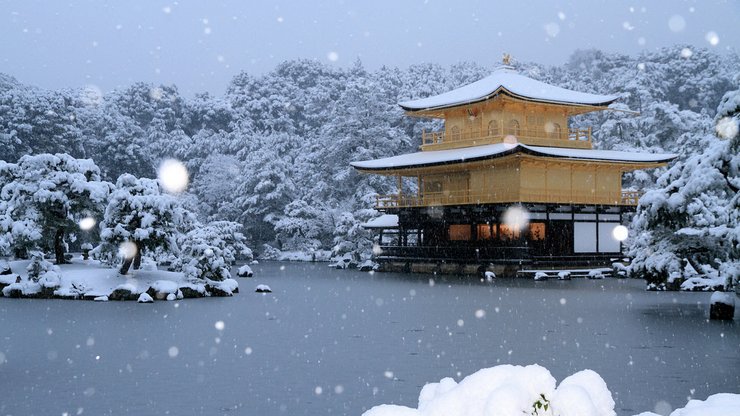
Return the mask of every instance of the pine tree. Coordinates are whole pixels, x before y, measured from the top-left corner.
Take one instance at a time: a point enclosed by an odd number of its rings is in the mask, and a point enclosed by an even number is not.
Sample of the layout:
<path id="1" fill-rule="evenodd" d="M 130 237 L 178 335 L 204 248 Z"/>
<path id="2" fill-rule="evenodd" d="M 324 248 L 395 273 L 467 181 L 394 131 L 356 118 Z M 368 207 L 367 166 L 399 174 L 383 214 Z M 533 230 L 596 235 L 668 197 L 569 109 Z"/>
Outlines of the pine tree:
<path id="1" fill-rule="evenodd" d="M 84 217 L 94 217 L 101 212 L 112 185 L 101 181 L 98 167 L 89 159 L 76 159 L 66 154 L 41 154 L 24 156 L 15 164 L 3 164 L 0 168 L 2 180 L 0 194 L 1 221 L 0 232 L 4 234 L 5 245 L 12 245 L 18 254 L 36 247 L 54 251 L 56 264 L 64 264 L 65 237 L 76 228 L 76 224 Z"/>
<path id="2" fill-rule="evenodd" d="M 652 285 L 676 284 L 697 273 L 715 278 L 723 287 L 731 286 L 740 276 L 740 139 L 737 133 L 740 116 L 740 91 L 733 91 L 725 95 L 718 109 L 717 118 L 719 137 L 711 135 L 701 135 L 700 139 L 705 145 L 704 151 L 675 164 L 658 179 L 658 188 L 648 192 L 641 198 L 632 226 L 634 236 L 629 252 L 635 258 L 630 269 L 634 275 L 643 277 Z"/>

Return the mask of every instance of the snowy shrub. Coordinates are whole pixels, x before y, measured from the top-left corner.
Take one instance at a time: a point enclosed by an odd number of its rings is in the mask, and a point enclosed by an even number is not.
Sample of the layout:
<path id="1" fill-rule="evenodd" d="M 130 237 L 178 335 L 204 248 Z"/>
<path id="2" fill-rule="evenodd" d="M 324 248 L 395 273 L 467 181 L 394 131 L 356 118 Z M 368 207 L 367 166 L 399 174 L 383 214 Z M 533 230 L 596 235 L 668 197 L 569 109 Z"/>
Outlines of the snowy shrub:
<path id="1" fill-rule="evenodd" d="M 204 240 L 199 238 L 188 239 L 183 248 L 182 253 L 185 259 L 182 269 L 188 279 L 207 279 L 217 281 L 224 280 L 230 278 L 230 266 L 225 259 L 222 250 L 218 247 L 210 244 Z"/>
<path id="2" fill-rule="evenodd" d="M 236 261 L 237 257 L 252 260 L 252 251 L 245 245 L 245 237 L 239 232 L 241 225 L 237 223 L 224 221 L 216 221 L 204 225 L 196 224 L 194 228 L 180 238 L 182 247 L 180 264 L 187 277 L 195 279 L 208 279 L 216 281 L 220 281 L 230 278 L 231 265 Z"/>
<path id="3" fill-rule="evenodd" d="M 48 273 L 52 272 L 56 274 L 60 273 L 59 267 L 44 259 L 44 254 L 38 251 L 30 252 L 31 257 L 31 261 L 26 269 L 28 279 L 37 282 Z"/>
<path id="4" fill-rule="evenodd" d="M 197 224 L 192 231 L 188 233 L 186 238 L 197 238 L 205 240 L 221 249 L 226 262 L 233 264 L 237 259 L 242 260 L 253 260 L 253 254 L 251 250 L 246 244 L 246 237 L 241 233 L 242 225 L 236 222 L 226 221 L 214 221 L 203 225 Z"/>
<path id="5" fill-rule="evenodd" d="M 598 374 L 590 370 L 581 371 L 566 378 L 556 388 L 556 381 L 546 368 L 536 365 L 525 366 L 502 365 L 494 367 L 482 369 L 466 377 L 458 383 L 450 378 L 444 378 L 438 383 L 428 383 L 420 391 L 417 409 L 394 405 L 379 405 L 365 412 L 362 416 L 422 416 L 429 415 L 464 416 L 506 415 L 615 416 L 614 402 L 605 382 Z"/>

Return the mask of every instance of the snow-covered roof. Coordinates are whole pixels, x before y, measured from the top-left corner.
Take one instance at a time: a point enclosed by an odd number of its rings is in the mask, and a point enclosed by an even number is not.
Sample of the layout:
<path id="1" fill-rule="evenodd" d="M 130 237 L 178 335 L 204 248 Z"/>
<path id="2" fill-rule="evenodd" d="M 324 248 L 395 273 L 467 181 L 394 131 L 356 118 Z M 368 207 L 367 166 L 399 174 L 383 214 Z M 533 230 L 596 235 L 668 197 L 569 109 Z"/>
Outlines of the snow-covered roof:
<path id="1" fill-rule="evenodd" d="M 399 221 L 398 215 L 384 214 L 377 218 L 371 220 L 361 225 L 365 228 L 397 228 Z"/>
<path id="2" fill-rule="evenodd" d="M 515 144 L 499 143 L 489 145 L 434 151 L 424 151 L 379 159 L 353 162 L 350 163 L 355 168 L 363 170 L 386 170 L 414 168 L 474 161 L 496 158 L 519 152 L 538 156 L 585 160 L 631 163 L 658 163 L 667 162 L 677 157 L 677 154 L 661 154 L 626 152 L 622 151 L 581 149 L 531 146 L 519 143 Z"/>
<path id="3" fill-rule="evenodd" d="M 414 111 L 444 108 L 473 103 L 485 100 L 500 93 L 504 93 L 511 96 L 531 100 L 562 104 L 596 106 L 606 106 L 620 97 L 616 95 L 602 95 L 579 92 L 547 84 L 522 75 L 506 66 L 498 69 L 487 77 L 480 80 L 445 93 L 421 99 L 398 103 L 402 108 L 408 111 Z"/>

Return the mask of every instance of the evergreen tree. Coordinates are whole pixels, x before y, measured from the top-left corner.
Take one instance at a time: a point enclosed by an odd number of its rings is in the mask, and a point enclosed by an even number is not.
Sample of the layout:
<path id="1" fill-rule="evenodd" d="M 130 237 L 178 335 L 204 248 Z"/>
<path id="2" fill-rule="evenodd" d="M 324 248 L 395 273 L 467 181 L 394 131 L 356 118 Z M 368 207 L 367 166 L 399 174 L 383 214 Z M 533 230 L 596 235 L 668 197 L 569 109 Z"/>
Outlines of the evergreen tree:
<path id="1" fill-rule="evenodd" d="M 106 260 L 111 263 L 118 258 L 119 251 L 124 256 L 120 271 L 124 276 L 132 265 L 136 270 L 140 267 L 142 255 L 148 252 L 153 253 L 159 250 L 165 253 L 175 254 L 179 252 L 177 241 L 181 234 L 190 229 L 196 217 L 184 207 L 184 200 L 176 196 L 164 193 L 156 180 L 136 177 L 125 173 L 118 178 L 115 189 L 110 196 L 105 212 L 104 218 L 100 225 L 101 229 L 100 237 L 103 243 L 101 251 Z"/>
<path id="2" fill-rule="evenodd" d="M 633 275 L 645 277 L 648 283 L 658 286 L 678 282 L 697 274 L 713 277 L 725 286 L 729 286 L 740 277 L 740 140 L 737 133 L 740 116 L 740 91 L 732 91 L 724 96 L 717 115 L 719 137 L 705 134 L 699 136 L 705 147 L 704 151 L 675 164 L 658 179 L 658 188 L 648 192 L 640 199 L 637 213 L 632 224 L 634 237 L 629 252 L 635 258 L 630 268 Z"/>
<path id="3" fill-rule="evenodd" d="M 66 154 L 40 154 L 23 156 L 16 164 L 0 164 L 1 177 L 0 204 L 1 211 L 0 232 L 6 242 L 0 246 L 12 246 L 20 254 L 36 247 L 46 250 L 53 250 L 56 264 L 64 264 L 65 237 L 76 228 L 76 224 L 84 217 L 93 216 L 101 212 L 110 191 L 111 184 L 100 181 L 100 171 L 91 159 L 76 159 Z"/>

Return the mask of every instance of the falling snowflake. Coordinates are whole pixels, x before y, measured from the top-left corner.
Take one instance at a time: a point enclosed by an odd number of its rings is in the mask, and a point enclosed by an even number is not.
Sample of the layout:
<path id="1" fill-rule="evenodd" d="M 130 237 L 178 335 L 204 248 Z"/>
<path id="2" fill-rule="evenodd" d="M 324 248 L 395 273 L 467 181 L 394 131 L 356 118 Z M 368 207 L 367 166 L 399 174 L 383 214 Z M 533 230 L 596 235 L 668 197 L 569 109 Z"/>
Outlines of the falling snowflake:
<path id="1" fill-rule="evenodd" d="M 544 25 L 544 29 L 547 35 L 554 38 L 558 35 L 560 31 L 560 26 L 556 23 L 552 22 Z"/>
<path id="2" fill-rule="evenodd" d="M 180 161 L 173 159 L 167 159 L 162 162 L 158 171 L 158 178 L 162 186 L 166 192 L 177 193 L 184 191 L 188 184 L 189 177 L 187 169 Z"/>
<path id="3" fill-rule="evenodd" d="M 668 21 L 668 25 L 670 30 L 673 32 L 680 32 L 684 30 L 686 26 L 686 22 L 684 18 L 682 16 L 678 15 L 673 15 Z"/>
<path id="4" fill-rule="evenodd" d="M 79 222 L 79 228 L 85 231 L 91 230 L 96 224 L 96 220 L 94 218 L 90 217 L 84 217 L 86 218 L 82 218 Z"/>
<path id="5" fill-rule="evenodd" d="M 735 138 L 738 134 L 740 127 L 737 121 L 731 117 L 724 117 L 717 121 L 715 128 L 717 135 L 721 138 L 726 139 L 730 139 Z"/>
<path id="6" fill-rule="evenodd" d="M 705 36 L 705 39 L 713 46 L 717 46 L 719 43 L 719 37 L 717 33 L 713 31 L 709 31 Z"/>

